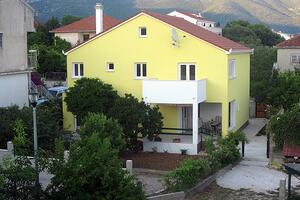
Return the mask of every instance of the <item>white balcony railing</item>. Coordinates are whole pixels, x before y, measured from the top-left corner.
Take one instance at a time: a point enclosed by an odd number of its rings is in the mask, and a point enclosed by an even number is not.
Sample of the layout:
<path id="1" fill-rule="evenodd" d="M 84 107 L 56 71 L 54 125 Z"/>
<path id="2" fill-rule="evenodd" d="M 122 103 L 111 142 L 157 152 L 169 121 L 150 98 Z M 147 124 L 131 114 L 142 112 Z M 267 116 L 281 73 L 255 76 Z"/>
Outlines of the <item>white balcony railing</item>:
<path id="1" fill-rule="evenodd" d="M 177 80 L 173 81 L 157 80 L 143 80 L 143 98 L 146 103 L 170 104 L 187 104 L 200 103 L 206 100 L 206 80 L 190 81 L 185 81 Z"/>

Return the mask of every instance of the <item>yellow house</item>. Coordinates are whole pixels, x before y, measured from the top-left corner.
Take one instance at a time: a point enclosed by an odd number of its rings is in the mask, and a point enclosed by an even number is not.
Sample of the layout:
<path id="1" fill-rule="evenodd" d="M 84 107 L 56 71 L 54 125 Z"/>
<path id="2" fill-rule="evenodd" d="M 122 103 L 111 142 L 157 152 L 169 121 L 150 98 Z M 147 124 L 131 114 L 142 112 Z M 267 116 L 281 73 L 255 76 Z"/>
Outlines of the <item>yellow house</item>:
<path id="1" fill-rule="evenodd" d="M 82 44 L 73 48 L 67 52 L 67 84 L 71 88 L 77 79 L 82 77 L 99 78 L 106 83 L 110 84 L 122 95 L 129 93 L 149 104 L 159 105 L 164 118 L 164 134 L 161 134 L 162 141 L 151 141 L 144 139 L 144 151 L 152 151 L 178 153 L 186 149 L 188 154 L 198 154 L 203 132 L 221 133 L 224 137 L 228 132 L 238 130 L 248 122 L 249 114 L 250 55 L 252 50 L 230 40 L 199 27 L 180 18 L 160 14 L 147 11 L 143 11 L 106 31 L 99 34 Z M 64 104 L 64 128 L 71 130 L 76 130 L 76 121 Z"/>

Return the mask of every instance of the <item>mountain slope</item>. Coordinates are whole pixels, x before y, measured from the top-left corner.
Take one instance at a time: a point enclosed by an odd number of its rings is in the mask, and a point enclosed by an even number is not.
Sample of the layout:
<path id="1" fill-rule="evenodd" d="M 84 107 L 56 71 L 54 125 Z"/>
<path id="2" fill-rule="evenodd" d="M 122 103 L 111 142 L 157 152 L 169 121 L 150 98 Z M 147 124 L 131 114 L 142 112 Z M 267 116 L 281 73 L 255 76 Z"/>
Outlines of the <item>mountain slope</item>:
<path id="1" fill-rule="evenodd" d="M 247 20 L 253 22 L 260 22 L 268 24 L 275 28 L 284 30 L 286 28 L 295 32 L 300 32 L 300 0 L 184 0 L 180 1 L 168 0 L 136 0 L 136 6 L 140 8 L 154 9 L 159 7 L 160 8 L 174 8 L 186 10 L 190 10 L 203 13 L 205 15 L 223 23 L 231 20 L 242 19 Z"/>
<path id="2" fill-rule="evenodd" d="M 206 16 L 218 21 L 223 25 L 229 21 L 234 20 L 241 19 L 256 23 L 261 22 L 270 25 L 272 28 L 287 32 L 295 33 L 300 32 L 300 0 L 26 0 L 38 11 L 38 19 L 45 21 L 51 16 L 55 16 L 60 18 L 67 14 L 82 16 L 94 15 L 94 6 L 96 2 L 100 2 L 104 4 L 105 12 L 106 13 L 120 19 L 126 18 L 136 13 L 140 9 L 152 9 L 161 12 L 167 12 L 175 9 L 196 12 L 200 12 Z"/>

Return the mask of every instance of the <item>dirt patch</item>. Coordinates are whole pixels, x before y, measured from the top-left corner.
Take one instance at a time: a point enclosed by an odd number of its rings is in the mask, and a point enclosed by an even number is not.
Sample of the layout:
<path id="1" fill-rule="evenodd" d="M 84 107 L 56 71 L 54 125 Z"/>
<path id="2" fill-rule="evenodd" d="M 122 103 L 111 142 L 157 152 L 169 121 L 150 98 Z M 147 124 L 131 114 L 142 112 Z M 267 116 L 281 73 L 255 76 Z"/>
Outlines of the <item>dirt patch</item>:
<path id="1" fill-rule="evenodd" d="M 215 183 L 213 183 L 208 187 L 201 193 L 197 195 L 190 199 L 188 200 L 250 200 L 248 199 L 255 200 L 278 200 L 278 193 L 274 194 L 270 194 L 258 193 L 243 189 L 237 190 L 226 189 L 219 186 Z"/>
<path id="2" fill-rule="evenodd" d="M 188 159 L 198 159 L 202 157 L 198 155 L 193 156 L 189 155 L 172 154 L 166 153 L 153 153 L 143 152 L 139 152 L 137 153 L 123 153 L 121 154 L 121 158 L 125 164 L 126 159 L 127 160 L 133 160 L 133 167 L 136 168 L 150 169 L 154 170 L 169 171 L 174 170 L 183 160 Z"/>

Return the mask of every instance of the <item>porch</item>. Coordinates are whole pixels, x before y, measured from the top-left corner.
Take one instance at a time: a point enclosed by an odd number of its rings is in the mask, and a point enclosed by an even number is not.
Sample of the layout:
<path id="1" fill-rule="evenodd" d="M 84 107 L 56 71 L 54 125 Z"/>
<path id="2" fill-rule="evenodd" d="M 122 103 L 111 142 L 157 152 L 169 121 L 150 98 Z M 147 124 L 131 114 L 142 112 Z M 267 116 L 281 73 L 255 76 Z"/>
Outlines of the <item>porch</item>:
<path id="1" fill-rule="evenodd" d="M 143 138 L 143 147 L 146 152 L 163 152 L 180 154 L 181 153 L 185 153 L 191 155 L 196 155 L 201 150 L 204 139 L 208 136 L 221 135 L 222 119 L 222 103 L 206 103 L 206 80 L 190 81 L 169 81 L 145 80 L 143 83 L 143 98 L 146 103 L 151 104 L 159 105 L 159 106 L 164 118 L 164 127 L 161 134 L 159 134 L 152 142 L 147 138 Z"/>

